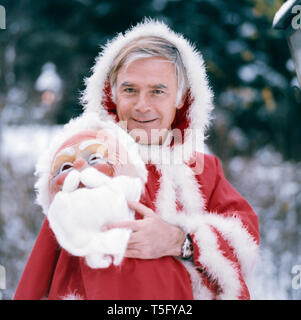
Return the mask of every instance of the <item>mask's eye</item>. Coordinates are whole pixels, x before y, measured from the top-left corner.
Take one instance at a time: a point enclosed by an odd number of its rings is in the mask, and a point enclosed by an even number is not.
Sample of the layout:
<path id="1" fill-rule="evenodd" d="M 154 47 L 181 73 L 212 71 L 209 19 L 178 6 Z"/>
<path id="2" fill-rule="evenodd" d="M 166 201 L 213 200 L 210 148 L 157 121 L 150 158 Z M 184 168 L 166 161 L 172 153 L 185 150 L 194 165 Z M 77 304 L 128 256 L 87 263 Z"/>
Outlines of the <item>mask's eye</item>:
<path id="1" fill-rule="evenodd" d="M 58 174 L 60 174 L 64 172 L 66 172 L 72 169 L 73 167 L 73 163 L 71 162 L 66 162 L 62 164 L 59 169 Z"/>
<path id="2" fill-rule="evenodd" d="M 107 164 L 108 163 L 106 159 L 105 158 L 104 159 L 102 155 L 98 154 L 92 154 L 91 156 L 90 154 L 88 161 L 89 165 L 103 164 Z"/>

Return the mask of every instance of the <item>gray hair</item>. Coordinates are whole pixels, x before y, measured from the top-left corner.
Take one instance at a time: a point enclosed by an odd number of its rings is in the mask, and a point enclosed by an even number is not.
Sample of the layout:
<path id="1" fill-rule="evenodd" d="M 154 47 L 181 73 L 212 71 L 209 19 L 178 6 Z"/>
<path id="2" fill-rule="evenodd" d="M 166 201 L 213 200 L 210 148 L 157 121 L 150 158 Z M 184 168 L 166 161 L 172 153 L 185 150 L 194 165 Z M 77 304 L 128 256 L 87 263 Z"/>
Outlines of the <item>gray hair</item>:
<path id="1" fill-rule="evenodd" d="M 112 98 L 115 103 L 116 101 L 116 82 L 118 73 L 122 66 L 126 65 L 127 66 L 134 61 L 142 58 L 159 57 L 165 58 L 173 63 L 175 67 L 175 72 L 177 77 L 178 91 L 176 102 L 176 106 L 178 106 L 182 98 L 188 87 L 188 82 L 187 77 L 186 70 L 181 57 L 180 53 L 174 44 L 160 37 L 152 36 L 147 37 L 141 37 L 134 40 L 124 47 L 115 58 L 110 70 L 108 78 L 112 89 Z"/>

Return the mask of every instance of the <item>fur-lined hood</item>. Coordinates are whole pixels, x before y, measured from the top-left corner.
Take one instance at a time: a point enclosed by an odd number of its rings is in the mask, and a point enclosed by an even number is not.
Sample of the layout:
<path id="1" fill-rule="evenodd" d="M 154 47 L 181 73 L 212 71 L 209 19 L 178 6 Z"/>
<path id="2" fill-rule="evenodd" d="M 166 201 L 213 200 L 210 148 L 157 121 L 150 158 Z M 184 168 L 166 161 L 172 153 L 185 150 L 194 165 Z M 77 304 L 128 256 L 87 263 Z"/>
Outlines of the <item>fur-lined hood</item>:
<path id="1" fill-rule="evenodd" d="M 116 114 L 116 106 L 111 98 L 111 92 L 108 80 L 108 74 L 114 59 L 123 47 L 133 40 L 142 36 L 155 36 L 164 38 L 174 44 L 178 49 L 181 55 L 187 74 L 189 89 L 189 94 L 186 99 L 184 107 L 177 111 L 176 117 L 171 129 L 181 129 L 183 141 L 185 145 L 193 144 L 193 148 L 189 147 L 185 149 L 183 160 L 187 161 L 191 156 L 193 151 L 199 151 L 203 152 L 205 136 L 210 122 L 210 114 L 213 108 L 212 100 L 213 96 L 209 86 L 204 63 L 202 56 L 190 42 L 185 39 L 182 35 L 170 30 L 168 26 L 162 22 L 146 19 L 143 22 L 130 29 L 123 34 L 119 34 L 105 45 L 96 60 L 96 62 L 92 69 L 92 75 L 85 80 L 86 88 L 83 93 L 81 99 L 84 109 L 84 113 L 90 112 L 94 112 L 98 113 L 101 120 L 109 120 L 118 121 Z M 175 145 L 172 152 L 181 153 L 183 144 L 180 151 Z M 141 146 L 142 151 L 148 147 Z"/>

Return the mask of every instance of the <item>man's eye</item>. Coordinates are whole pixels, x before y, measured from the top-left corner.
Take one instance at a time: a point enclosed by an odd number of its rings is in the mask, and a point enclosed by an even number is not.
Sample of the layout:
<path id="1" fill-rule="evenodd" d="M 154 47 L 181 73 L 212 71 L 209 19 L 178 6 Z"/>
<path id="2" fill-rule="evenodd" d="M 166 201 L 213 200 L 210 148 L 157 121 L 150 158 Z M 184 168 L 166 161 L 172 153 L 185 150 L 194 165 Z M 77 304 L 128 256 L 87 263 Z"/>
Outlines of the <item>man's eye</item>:
<path id="1" fill-rule="evenodd" d="M 164 91 L 157 89 L 152 91 L 154 92 L 152 93 L 156 94 L 160 94 L 164 93 Z"/>
<path id="2" fill-rule="evenodd" d="M 102 163 L 105 164 L 107 163 L 106 159 L 104 159 L 101 155 L 97 154 L 92 154 L 91 156 L 90 154 L 88 161 L 89 165 L 102 164 Z"/>
<path id="3" fill-rule="evenodd" d="M 71 162 L 66 162 L 62 164 L 58 172 L 58 174 L 60 174 L 64 172 L 68 171 L 73 168 L 73 163 Z"/>
<path id="4" fill-rule="evenodd" d="M 124 92 L 129 93 L 134 93 L 135 91 L 135 89 L 133 88 L 126 88 L 125 87 Z"/>

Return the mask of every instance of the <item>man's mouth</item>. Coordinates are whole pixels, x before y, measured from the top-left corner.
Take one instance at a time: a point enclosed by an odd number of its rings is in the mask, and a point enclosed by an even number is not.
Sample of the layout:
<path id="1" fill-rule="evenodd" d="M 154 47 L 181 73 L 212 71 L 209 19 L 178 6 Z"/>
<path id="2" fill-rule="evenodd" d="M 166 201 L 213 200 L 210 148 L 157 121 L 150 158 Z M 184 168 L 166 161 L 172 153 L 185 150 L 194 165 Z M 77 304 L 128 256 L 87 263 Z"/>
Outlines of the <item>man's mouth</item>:
<path id="1" fill-rule="evenodd" d="M 132 118 L 132 120 L 134 120 L 136 122 L 144 124 L 144 123 L 148 123 L 153 122 L 157 120 L 157 118 L 148 120 L 140 120 Z"/>

